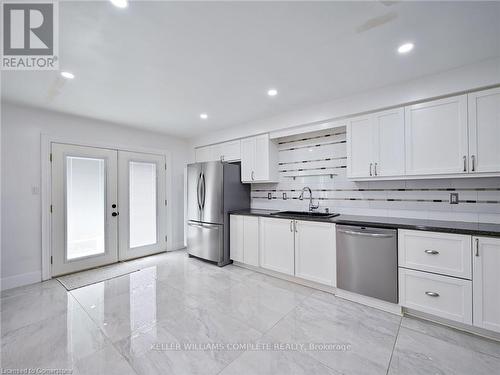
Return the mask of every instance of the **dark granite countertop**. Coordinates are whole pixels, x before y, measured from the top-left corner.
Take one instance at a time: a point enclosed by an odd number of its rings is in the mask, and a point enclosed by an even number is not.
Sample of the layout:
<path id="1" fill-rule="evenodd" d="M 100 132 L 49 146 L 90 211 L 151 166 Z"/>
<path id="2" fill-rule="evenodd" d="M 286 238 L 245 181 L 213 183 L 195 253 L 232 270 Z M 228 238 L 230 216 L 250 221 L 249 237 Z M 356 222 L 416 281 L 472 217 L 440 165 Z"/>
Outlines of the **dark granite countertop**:
<path id="1" fill-rule="evenodd" d="M 286 216 L 282 215 L 278 216 L 272 214 L 278 212 L 274 210 L 250 209 L 230 212 L 230 214 L 234 214 L 250 216 L 257 216 L 314 221 L 335 223 L 340 224 L 368 226 L 382 228 L 390 228 L 409 229 L 472 235 L 493 236 L 500 236 L 500 224 L 464 222 L 458 221 L 450 221 L 415 219 L 391 217 L 360 216 L 352 215 L 341 215 L 330 218 L 312 217 L 300 217 Z"/>

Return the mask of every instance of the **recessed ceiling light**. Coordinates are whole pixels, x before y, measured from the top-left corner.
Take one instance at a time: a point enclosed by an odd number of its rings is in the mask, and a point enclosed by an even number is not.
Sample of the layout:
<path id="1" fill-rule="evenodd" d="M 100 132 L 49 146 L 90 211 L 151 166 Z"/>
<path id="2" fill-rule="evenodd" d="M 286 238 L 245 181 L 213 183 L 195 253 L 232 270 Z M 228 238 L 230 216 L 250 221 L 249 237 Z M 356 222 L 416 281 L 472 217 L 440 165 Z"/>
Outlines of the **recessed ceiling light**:
<path id="1" fill-rule="evenodd" d="M 201 113 L 200 116 L 201 119 L 207 119 L 208 117 L 209 116 L 205 113 Z"/>
<path id="2" fill-rule="evenodd" d="M 63 71 L 62 73 L 61 71 L 61 76 L 67 79 L 74 79 L 75 77 L 75 75 L 73 73 L 65 71 Z"/>
<path id="3" fill-rule="evenodd" d="M 404 54 L 409 52 L 414 48 L 414 44 L 412 43 L 407 43 L 403 44 L 398 47 L 398 51 L 400 54 Z"/>
<path id="4" fill-rule="evenodd" d="M 119 8 L 126 8 L 128 5 L 128 0 L 110 0 L 110 2 L 114 5 Z"/>
<path id="5" fill-rule="evenodd" d="M 269 89 L 267 93 L 270 96 L 276 96 L 278 93 L 279 92 L 275 89 Z"/>

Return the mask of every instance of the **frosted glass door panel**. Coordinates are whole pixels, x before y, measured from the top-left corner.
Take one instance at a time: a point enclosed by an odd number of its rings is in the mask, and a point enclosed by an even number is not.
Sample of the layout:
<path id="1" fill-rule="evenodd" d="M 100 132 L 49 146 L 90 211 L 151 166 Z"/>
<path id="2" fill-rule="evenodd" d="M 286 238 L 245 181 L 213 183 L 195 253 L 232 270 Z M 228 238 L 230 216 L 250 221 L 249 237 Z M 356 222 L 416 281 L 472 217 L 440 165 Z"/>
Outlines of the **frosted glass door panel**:
<path id="1" fill-rule="evenodd" d="M 167 246 L 166 227 L 166 162 L 164 156 L 152 154 L 123 151 L 118 151 L 118 181 L 119 237 L 119 260 L 124 260 L 136 258 L 165 251 Z"/>
<path id="2" fill-rule="evenodd" d="M 66 259 L 70 260 L 105 253 L 105 193 L 106 189 L 105 172 L 105 160 L 101 159 L 66 156 L 66 225 L 66 236 L 67 240 L 66 247 Z"/>
<path id="3" fill-rule="evenodd" d="M 71 273 L 112 263 L 118 261 L 118 242 L 117 179 L 118 175 L 117 166 L 118 152 L 113 150 L 56 143 L 51 143 L 52 158 L 51 169 L 51 230 L 51 253 L 52 259 L 51 272 L 53 276 Z"/>
<path id="4" fill-rule="evenodd" d="M 129 196 L 130 216 L 129 234 L 130 247 L 134 248 L 154 244 L 157 242 L 157 193 L 156 188 L 157 184 L 156 177 L 156 163 L 134 162 L 129 162 L 129 180 L 130 192 Z"/>

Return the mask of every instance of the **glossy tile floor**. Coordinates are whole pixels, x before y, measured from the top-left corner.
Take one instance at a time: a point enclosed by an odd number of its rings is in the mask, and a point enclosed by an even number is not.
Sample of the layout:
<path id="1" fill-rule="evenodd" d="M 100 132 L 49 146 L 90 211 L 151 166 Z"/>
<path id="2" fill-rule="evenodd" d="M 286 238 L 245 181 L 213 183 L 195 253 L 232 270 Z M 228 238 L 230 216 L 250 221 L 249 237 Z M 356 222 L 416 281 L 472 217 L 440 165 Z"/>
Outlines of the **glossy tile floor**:
<path id="1" fill-rule="evenodd" d="M 139 260 L 142 271 L 68 292 L 55 280 L 3 292 L 1 299 L 1 368 L 69 369 L 74 374 L 376 374 L 500 374 L 500 343 L 488 340 L 415 319 L 403 318 L 337 298 L 331 295 L 234 266 L 220 268 L 189 257 L 182 251 Z"/>

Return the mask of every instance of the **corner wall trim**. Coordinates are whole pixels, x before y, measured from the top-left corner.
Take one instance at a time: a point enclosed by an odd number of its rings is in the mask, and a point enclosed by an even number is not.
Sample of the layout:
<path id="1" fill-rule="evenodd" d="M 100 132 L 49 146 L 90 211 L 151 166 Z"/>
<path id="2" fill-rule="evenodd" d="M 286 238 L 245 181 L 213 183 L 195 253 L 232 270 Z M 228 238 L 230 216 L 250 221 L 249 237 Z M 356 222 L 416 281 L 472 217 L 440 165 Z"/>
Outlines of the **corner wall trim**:
<path id="1" fill-rule="evenodd" d="M 41 271 L 32 272 L 6 277 L 1 279 L 1 291 L 6 290 L 21 286 L 37 283 L 42 281 Z"/>

